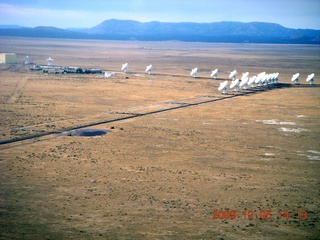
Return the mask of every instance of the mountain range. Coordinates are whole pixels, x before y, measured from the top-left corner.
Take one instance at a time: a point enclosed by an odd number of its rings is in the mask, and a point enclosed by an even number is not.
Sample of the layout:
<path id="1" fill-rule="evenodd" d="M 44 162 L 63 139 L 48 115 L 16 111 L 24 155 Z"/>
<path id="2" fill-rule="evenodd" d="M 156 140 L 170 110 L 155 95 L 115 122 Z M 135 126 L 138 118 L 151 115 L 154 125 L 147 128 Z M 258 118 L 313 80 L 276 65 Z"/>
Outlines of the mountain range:
<path id="1" fill-rule="evenodd" d="M 41 38 L 59 38 L 84 39 L 130 40 L 151 41 L 173 41 L 200 42 L 214 42 L 237 43 L 276 43 L 299 44 L 320 44 L 320 30 L 306 29 L 298 29 L 286 28 L 276 23 L 256 22 L 247 23 L 226 21 L 211 23 L 196 23 L 188 22 L 174 23 L 153 21 L 144 23 L 136 21 L 111 19 L 103 22 L 98 25 L 91 28 L 72 28 L 64 29 L 52 27 L 43 27 L 43 26 L 32 28 L 22 27 L 15 25 L 4 25 L 0 26 L 0 36 L 38 37 Z"/>

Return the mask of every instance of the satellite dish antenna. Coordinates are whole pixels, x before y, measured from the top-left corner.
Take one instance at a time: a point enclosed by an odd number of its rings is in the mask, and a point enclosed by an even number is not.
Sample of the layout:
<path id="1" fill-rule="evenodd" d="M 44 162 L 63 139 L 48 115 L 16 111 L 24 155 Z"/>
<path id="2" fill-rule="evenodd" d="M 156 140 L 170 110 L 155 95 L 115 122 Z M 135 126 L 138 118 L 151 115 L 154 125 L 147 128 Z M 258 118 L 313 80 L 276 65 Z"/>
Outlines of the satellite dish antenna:
<path id="1" fill-rule="evenodd" d="M 253 88 L 257 87 L 256 86 L 255 81 L 257 76 L 254 76 L 249 79 L 247 84 L 250 85 L 252 85 Z"/>
<path id="2" fill-rule="evenodd" d="M 257 75 L 257 78 L 256 76 L 254 83 L 255 81 L 256 86 L 258 83 L 259 85 L 262 79 L 262 75 Z"/>
<path id="3" fill-rule="evenodd" d="M 243 90 L 247 90 L 248 88 L 248 83 L 249 79 L 247 75 L 246 77 L 243 77 L 241 78 L 240 87 L 242 87 Z"/>
<path id="4" fill-rule="evenodd" d="M 26 55 L 24 64 L 26 64 L 26 65 L 30 63 L 31 59 L 28 55 L 27 57 Z"/>
<path id="5" fill-rule="evenodd" d="M 306 80 L 308 83 L 309 81 L 311 86 L 312 85 L 314 84 L 314 75 L 316 74 L 313 73 L 309 75 L 308 76 Z"/>
<path id="6" fill-rule="evenodd" d="M 274 84 L 274 81 L 275 73 L 271 73 L 270 75 L 269 73 L 268 83 L 270 84 Z"/>
<path id="7" fill-rule="evenodd" d="M 249 72 L 244 73 L 242 74 L 242 78 L 248 77 L 249 76 Z"/>
<path id="8" fill-rule="evenodd" d="M 127 73 L 128 69 L 128 63 L 124 63 L 126 64 L 122 64 L 121 71 L 124 71 L 122 72 Z"/>
<path id="9" fill-rule="evenodd" d="M 235 79 L 237 80 L 233 80 L 230 85 L 230 89 L 234 88 L 236 88 L 232 91 L 239 92 L 239 79 Z"/>
<path id="10" fill-rule="evenodd" d="M 222 94 L 228 94 L 228 81 L 227 80 L 221 83 L 220 84 L 220 85 L 218 89 L 220 91 L 222 91 Z"/>
<path id="11" fill-rule="evenodd" d="M 262 72 L 258 74 L 255 80 L 255 84 L 259 84 L 260 88 L 262 86 L 265 74 L 267 73 L 264 72 Z"/>
<path id="12" fill-rule="evenodd" d="M 292 83 L 294 81 L 297 86 L 299 83 L 299 73 L 296 73 L 296 75 L 295 73 L 291 79 Z"/>
<path id="13" fill-rule="evenodd" d="M 190 74 L 192 76 L 195 78 L 197 77 L 197 74 L 198 68 L 194 68 L 194 70 L 193 68 Z"/>
<path id="14" fill-rule="evenodd" d="M 216 69 L 212 71 L 211 76 L 212 77 L 215 79 L 217 78 L 218 74 L 218 69 Z"/>
<path id="15" fill-rule="evenodd" d="M 237 71 L 235 70 L 231 72 L 229 76 L 229 79 L 231 79 L 235 80 L 237 73 Z"/>
<path id="16" fill-rule="evenodd" d="M 268 79 L 269 75 L 267 74 L 266 74 L 261 77 L 260 86 L 261 87 L 264 85 L 268 85 Z"/>
<path id="17" fill-rule="evenodd" d="M 53 60 L 50 56 L 47 60 L 46 58 L 47 64 L 48 65 L 52 65 L 52 64 L 54 60 L 54 58 Z"/>
<path id="18" fill-rule="evenodd" d="M 105 72 L 105 78 L 111 78 L 112 74 L 113 75 L 115 74 L 112 72 Z"/>
<path id="19" fill-rule="evenodd" d="M 265 74 L 262 79 L 261 82 L 262 85 L 268 85 L 269 81 L 269 74 Z"/>
<path id="20" fill-rule="evenodd" d="M 148 65 L 150 66 L 147 66 L 145 72 L 149 74 L 150 76 L 152 73 L 152 65 Z"/>

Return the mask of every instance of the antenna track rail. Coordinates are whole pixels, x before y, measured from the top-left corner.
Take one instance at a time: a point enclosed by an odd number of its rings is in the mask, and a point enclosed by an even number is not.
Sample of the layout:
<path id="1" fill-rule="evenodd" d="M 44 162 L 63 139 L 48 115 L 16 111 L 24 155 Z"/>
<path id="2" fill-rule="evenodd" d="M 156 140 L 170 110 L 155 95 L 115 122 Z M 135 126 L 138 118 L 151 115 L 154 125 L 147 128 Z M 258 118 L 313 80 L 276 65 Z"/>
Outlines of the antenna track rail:
<path id="1" fill-rule="evenodd" d="M 118 118 L 89 123 L 70 127 L 62 129 L 58 131 L 51 131 L 37 134 L 18 138 L 11 139 L 0 141 L 0 145 L 2 145 L 33 139 L 42 137 L 54 134 L 58 134 L 64 132 L 95 126 L 109 123 L 122 121 L 124 120 L 136 118 L 151 115 L 180 109 L 211 103 L 218 101 L 244 96 L 253 94 L 266 91 L 272 89 L 268 87 L 263 89 L 256 89 L 252 91 L 249 91 L 232 95 L 224 95 L 224 96 L 209 100 L 195 103 L 184 103 L 179 106 L 171 107 L 163 109 L 141 113 L 134 114 Z M 276 89 L 285 87 L 292 87 L 292 84 L 279 84 L 273 88 L 277 88 Z"/>

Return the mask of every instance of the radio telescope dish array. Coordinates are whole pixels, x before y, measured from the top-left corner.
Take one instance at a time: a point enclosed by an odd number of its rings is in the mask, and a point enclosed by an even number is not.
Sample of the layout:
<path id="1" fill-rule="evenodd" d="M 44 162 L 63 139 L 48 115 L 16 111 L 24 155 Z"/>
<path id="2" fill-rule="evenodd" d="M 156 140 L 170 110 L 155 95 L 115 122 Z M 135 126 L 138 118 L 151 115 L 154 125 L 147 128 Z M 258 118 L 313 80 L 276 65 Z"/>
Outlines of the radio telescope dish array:
<path id="1" fill-rule="evenodd" d="M 299 73 L 296 73 L 296 75 L 295 73 L 291 79 L 292 82 L 295 82 L 296 85 L 300 84 L 299 83 Z"/>
<path id="2" fill-rule="evenodd" d="M 194 68 L 194 70 L 193 68 L 190 74 L 192 76 L 195 78 L 197 77 L 197 74 L 198 68 Z"/>
<path id="3" fill-rule="evenodd" d="M 218 74 L 218 69 L 216 69 L 212 71 L 211 76 L 212 77 L 215 79 L 217 78 Z"/>
<path id="4" fill-rule="evenodd" d="M 239 92 L 239 79 L 235 79 L 237 80 L 233 80 L 230 85 L 230 89 L 234 88 L 234 90 L 232 91 Z"/>
<path id="5" fill-rule="evenodd" d="M 150 66 L 147 66 L 145 72 L 149 74 L 150 76 L 152 73 L 152 65 L 148 65 Z"/>
<path id="6" fill-rule="evenodd" d="M 124 71 L 122 72 L 127 73 L 128 69 L 128 63 L 124 63 L 126 64 L 122 64 L 121 71 Z"/>
<path id="7" fill-rule="evenodd" d="M 229 76 L 229 79 L 231 79 L 235 80 L 237 73 L 237 71 L 235 70 L 231 72 Z"/>
<path id="8" fill-rule="evenodd" d="M 314 75 L 316 74 L 313 73 L 309 75 L 308 76 L 306 80 L 308 83 L 309 81 L 311 86 L 312 85 L 314 84 Z"/>
<path id="9" fill-rule="evenodd" d="M 48 65 L 52 65 L 53 61 L 54 63 L 54 58 L 53 60 L 50 56 L 47 60 L 46 58 L 47 64 Z"/>
<path id="10" fill-rule="evenodd" d="M 222 94 L 228 94 L 228 81 L 227 80 L 221 83 L 220 84 L 220 85 L 218 89 L 220 91 L 222 91 Z"/>

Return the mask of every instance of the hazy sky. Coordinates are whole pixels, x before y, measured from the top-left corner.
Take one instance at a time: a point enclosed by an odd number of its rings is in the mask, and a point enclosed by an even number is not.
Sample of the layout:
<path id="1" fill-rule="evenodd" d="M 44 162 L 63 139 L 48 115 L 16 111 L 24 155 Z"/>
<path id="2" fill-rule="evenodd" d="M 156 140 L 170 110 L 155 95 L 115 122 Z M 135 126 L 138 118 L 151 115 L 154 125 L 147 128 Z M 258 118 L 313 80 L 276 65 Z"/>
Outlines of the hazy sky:
<path id="1" fill-rule="evenodd" d="M 29 0 L 0 0 L 0 25 L 15 24 L 31 27 L 40 26 L 53 26 L 62 28 L 73 27 L 92 27 L 100 23 L 105 20 L 112 18 L 130 20 L 135 20 L 143 22 L 153 21 L 174 22 L 207 22 L 234 21 L 249 22 L 253 21 L 278 23 L 286 27 L 293 28 L 307 28 L 320 29 L 320 0 Z"/>

